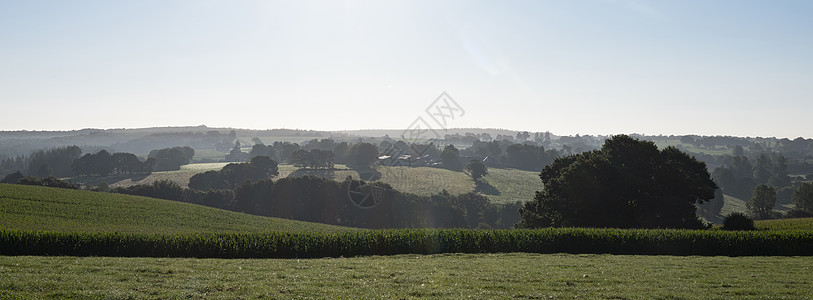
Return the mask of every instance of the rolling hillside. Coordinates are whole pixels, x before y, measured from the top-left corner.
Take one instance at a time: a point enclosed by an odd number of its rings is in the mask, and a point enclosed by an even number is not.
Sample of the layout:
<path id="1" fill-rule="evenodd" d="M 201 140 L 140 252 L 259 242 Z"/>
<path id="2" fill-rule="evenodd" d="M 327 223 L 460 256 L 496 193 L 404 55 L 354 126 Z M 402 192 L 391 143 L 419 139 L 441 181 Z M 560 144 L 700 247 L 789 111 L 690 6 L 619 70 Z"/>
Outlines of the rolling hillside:
<path id="1" fill-rule="evenodd" d="M 486 196 L 494 203 L 510 203 L 518 201 L 523 202 L 532 200 L 536 191 L 543 188 L 537 172 L 526 171 L 513 169 L 505 169 L 489 168 L 489 174 L 484 178 L 488 184 L 478 190 L 474 181 L 465 173 L 438 168 L 424 167 L 417 167 L 413 168 L 402 166 L 380 166 L 376 169 L 381 173 L 381 177 L 377 180 L 388 184 L 400 191 L 425 196 L 436 194 L 444 190 L 452 194 L 461 194 L 476 191 Z M 315 175 L 327 173 L 324 171 L 297 171 L 290 165 L 280 165 L 280 177 L 308 174 Z M 338 170 L 327 176 L 339 181 L 348 176 L 358 179 L 360 174 L 353 170 Z M 337 165 L 337 169 L 345 167 Z"/>
<path id="2" fill-rule="evenodd" d="M 380 166 L 376 168 L 381 175 L 377 180 L 389 184 L 394 188 L 400 191 L 425 196 L 439 193 L 444 189 L 453 194 L 459 194 L 476 191 L 486 196 L 494 203 L 512 203 L 517 201 L 524 202 L 532 200 L 536 191 L 541 190 L 542 185 L 537 172 L 512 169 L 489 168 L 489 173 L 485 178 L 487 184 L 478 189 L 472 179 L 464 173 L 438 168 L 424 167 Z M 137 184 L 148 184 L 158 180 L 166 179 L 174 181 L 182 186 L 186 186 L 190 178 L 195 174 L 211 170 L 219 170 L 227 163 L 199 163 L 182 166 L 181 170 L 162 172 L 155 172 L 149 176 L 131 177 L 114 177 L 92 178 L 84 177 L 75 179 L 76 182 L 83 182 L 96 186 L 102 181 L 107 181 L 111 187 L 129 186 Z M 279 175 L 274 180 L 291 176 L 313 175 L 340 181 L 349 176 L 355 179 L 362 179 L 357 172 L 342 165 L 335 165 L 336 170 L 313 170 L 309 169 L 301 170 L 291 165 L 281 164 L 279 168 Z"/>
<path id="3" fill-rule="evenodd" d="M 313 231 L 330 232 L 351 231 L 356 229 L 321 224 L 257 216 L 233 212 L 185 203 L 128 195 L 17 185 L 0 184 L 0 229 L 15 229 L 72 232 L 167 233 L 258 232 L 280 231 L 291 232 Z"/>

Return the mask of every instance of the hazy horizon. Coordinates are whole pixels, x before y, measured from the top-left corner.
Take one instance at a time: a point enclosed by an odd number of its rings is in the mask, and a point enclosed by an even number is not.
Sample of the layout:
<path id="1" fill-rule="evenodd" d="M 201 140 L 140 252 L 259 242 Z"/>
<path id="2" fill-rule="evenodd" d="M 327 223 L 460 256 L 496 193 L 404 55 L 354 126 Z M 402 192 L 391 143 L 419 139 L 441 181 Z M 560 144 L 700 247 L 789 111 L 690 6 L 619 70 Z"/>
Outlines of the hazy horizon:
<path id="1" fill-rule="evenodd" d="M 8 1 L 0 3 L 0 74 L 1 130 L 64 130 L 205 125 L 258 130 L 279 128 L 333 131 L 407 128 L 420 118 L 438 128 L 427 109 L 445 91 L 465 113 L 444 121 L 449 128 L 492 128 L 571 135 L 579 134 L 714 135 L 750 137 L 813 138 L 809 114 L 813 109 L 813 34 L 813 2 L 805 1 L 593 1 L 238 1 L 143 1 L 121 2 L 93 1 Z"/>
<path id="2" fill-rule="evenodd" d="M 253 130 L 259 131 L 274 130 L 291 130 L 310 131 L 325 132 L 348 133 L 370 131 L 395 131 L 399 132 L 406 131 L 406 128 L 372 128 L 350 129 L 324 129 L 302 128 L 244 128 L 228 126 L 211 126 L 205 124 L 201 125 L 180 125 L 164 126 L 130 127 L 126 128 L 120 127 L 101 128 L 95 127 L 64 129 L 36 129 L 32 130 L 26 129 L 0 130 L 0 132 L 65 132 L 87 130 L 144 130 L 156 128 L 191 128 L 203 126 L 216 129 Z M 473 132 L 488 131 L 497 131 L 520 132 L 527 131 L 532 133 L 537 132 L 548 132 L 555 136 L 573 136 L 577 135 L 588 136 L 607 136 L 622 135 L 667 136 L 705 136 L 709 137 L 718 136 L 723 136 L 741 138 L 776 138 L 778 139 L 787 138 L 792 140 L 800 137 L 785 136 L 733 135 L 729 134 L 705 135 L 692 133 L 676 134 L 629 132 L 595 133 L 581 133 L 565 134 L 557 132 L 544 130 L 542 131 L 535 131 L 521 130 L 509 128 L 489 128 L 467 127 L 451 127 L 446 129 L 436 129 L 440 134 L 449 133 L 462 133 L 468 130 Z M 809 139 L 807 136 L 802 138 Z"/>

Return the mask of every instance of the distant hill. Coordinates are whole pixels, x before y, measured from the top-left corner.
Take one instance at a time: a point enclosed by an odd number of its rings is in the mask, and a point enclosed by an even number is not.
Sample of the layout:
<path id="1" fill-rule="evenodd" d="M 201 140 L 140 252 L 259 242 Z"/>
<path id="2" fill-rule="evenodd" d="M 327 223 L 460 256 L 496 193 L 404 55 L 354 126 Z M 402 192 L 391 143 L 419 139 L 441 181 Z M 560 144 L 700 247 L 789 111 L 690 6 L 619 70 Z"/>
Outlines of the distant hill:
<path id="1" fill-rule="evenodd" d="M 151 198 L 118 194 L 18 185 L 0 184 L 0 229 L 14 229 L 71 232 L 168 233 L 258 232 L 280 231 L 291 232 L 317 231 L 322 232 L 333 232 L 352 231 L 358 229 L 314 223 L 257 216 L 233 212 L 191 204 Z"/>
<path id="2" fill-rule="evenodd" d="M 509 135 L 514 136 L 521 131 L 505 129 L 483 128 L 454 128 L 442 129 L 438 128 L 433 130 L 442 137 L 446 134 L 458 134 L 463 135 L 466 133 L 480 134 L 487 133 L 492 136 L 501 135 Z M 406 133 L 406 129 L 363 129 L 359 130 L 340 130 L 334 132 L 361 137 L 382 137 L 387 135 L 394 139 L 397 139 Z M 430 138 L 428 134 L 426 138 Z"/>
<path id="3" fill-rule="evenodd" d="M 86 129 L 66 131 L 0 131 L 0 158 L 27 155 L 35 150 L 69 146 L 73 145 L 80 146 L 85 152 L 98 151 L 98 149 L 106 149 L 115 152 L 126 152 L 138 154 L 147 154 L 150 150 L 178 146 L 189 146 L 197 149 L 213 149 L 218 142 L 226 142 L 226 148 L 231 147 L 234 138 L 245 143 L 250 143 L 252 138 L 259 137 L 268 142 L 275 140 L 293 141 L 298 143 L 315 138 L 340 137 L 344 134 L 321 131 L 290 129 L 280 129 L 260 130 L 208 127 L 202 126 L 168 127 L 140 128 L 132 129 Z M 229 135 L 234 131 L 234 136 Z"/>

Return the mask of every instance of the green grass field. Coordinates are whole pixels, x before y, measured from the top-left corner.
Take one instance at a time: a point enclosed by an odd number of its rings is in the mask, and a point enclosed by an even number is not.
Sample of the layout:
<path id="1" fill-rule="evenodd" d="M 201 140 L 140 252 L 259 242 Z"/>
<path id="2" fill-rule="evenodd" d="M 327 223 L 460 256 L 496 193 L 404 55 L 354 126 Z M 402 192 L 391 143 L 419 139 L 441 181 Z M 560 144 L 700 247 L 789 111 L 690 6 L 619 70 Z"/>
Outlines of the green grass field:
<path id="1" fill-rule="evenodd" d="M 258 232 L 281 231 L 296 232 L 309 231 L 332 232 L 347 231 L 355 229 L 312 223 L 250 215 L 179 202 L 128 195 L 17 185 L 0 184 L 0 229 L 37 230 L 67 232 L 109 232 L 132 233 L 195 233 L 218 232 Z"/>
<path id="2" fill-rule="evenodd" d="M 762 230 L 813 230 L 813 218 L 797 218 L 793 219 L 783 219 L 763 220 L 755 221 L 755 228 Z"/>
<path id="3" fill-rule="evenodd" d="M 504 254 L 472 254 L 408 255 L 313 259 L 220 259 L 63 257 L 0 257 L 0 298 L 137 298 L 142 299 L 193 298 L 233 299 L 238 298 L 428 298 L 605 299 L 763 299 L 768 298 L 803 299 L 813 295 L 813 284 L 809 279 L 813 266 L 813 257 L 702 257 L 541 254 L 508 253 Z"/>
<path id="4" fill-rule="evenodd" d="M 484 179 L 495 188 L 498 194 L 494 195 L 487 193 L 483 193 L 494 203 L 510 203 L 518 201 L 525 202 L 533 200 L 536 191 L 541 191 L 544 187 L 539 177 L 539 172 L 528 171 L 512 169 L 500 169 L 492 168 L 488 170 L 489 174 Z"/>
<path id="5" fill-rule="evenodd" d="M 507 298 L 534 299 L 572 298 L 595 299 L 650 299 L 654 298 L 695 299 L 723 298 L 748 299 L 778 298 L 801 299 L 813 294 L 813 284 L 809 279 L 813 266 L 813 257 L 731 257 L 596 255 L 508 253 L 495 254 L 406 255 L 310 259 L 216 259 L 0 256 L 0 298 L 148 298 L 155 299 L 178 298 Z M 321 231 L 334 232 L 353 230 L 348 228 L 246 215 L 189 204 L 134 196 L 28 186 L 0 184 L 0 229 L 43 230 L 66 232 L 106 232 L 184 234 L 202 232 Z M 757 221 L 757 227 L 767 230 L 813 230 L 813 218 L 790 220 Z"/>
<path id="6" fill-rule="evenodd" d="M 474 182 L 470 177 L 463 173 L 438 168 L 422 167 L 411 168 L 404 166 L 381 166 L 377 169 L 382 175 L 380 181 L 389 184 L 397 190 L 424 196 L 440 193 L 444 189 L 452 194 L 461 194 L 473 191 L 475 186 Z"/>

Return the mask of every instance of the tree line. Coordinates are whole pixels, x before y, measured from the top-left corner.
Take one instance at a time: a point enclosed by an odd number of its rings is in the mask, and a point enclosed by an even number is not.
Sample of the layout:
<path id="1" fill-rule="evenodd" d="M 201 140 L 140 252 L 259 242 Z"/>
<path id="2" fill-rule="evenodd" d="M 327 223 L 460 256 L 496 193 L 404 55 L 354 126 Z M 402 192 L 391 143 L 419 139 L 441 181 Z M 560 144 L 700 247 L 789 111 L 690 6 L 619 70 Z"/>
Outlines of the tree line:
<path id="1" fill-rule="evenodd" d="M 259 215 L 345 226 L 367 228 L 510 228 L 519 220 L 519 203 L 504 205 L 494 205 L 484 196 L 474 193 L 452 195 L 445 191 L 431 196 L 420 196 L 400 192 L 385 184 L 365 182 L 348 178 L 341 182 L 314 176 L 303 176 L 276 180 L 264 179 L 256 181 L 246 180 L 232 189 L 211 189 L 201 190 L 183 187 L 171 181 L 157 181 L 151 184 L 117 188 L 113 192 L 138 195 L 185 202 Z M 373 184 L 381 192 L 376 195 L 382 198 L 379 205 L 371 207 L 360 207 L 354 204 L 348 196 L 348 191 Z"/>
<path id="2" fill-rule="evenodd" d="M 33 176 L 41 178 L 47 178 L 52 176 L 58 178 L 81 176 L 134 175 L 143 174 L 148 174 L 154 171 L 179 170 L 180 166 L 189 163 L 194 155 L 194 150 L 190 147 L 176 147 L 152 150 L 146 160 L 142 160 L 132 153 L 119 152 L 111 153 L 103 149 L 93 153 L 82 154 L 82 149 L 77 146 L 64 147 L 45 150 L 38 150 L 33 152 L 28 156 L 21 156 L 14 158 L 8 158 L 0 162 L 0 174 L 14 174 L 18 173 L 24 176 Z"/>
<path id="3" fill-rule="evenodd" d="M 277 163 L 266 156 L 258 156 L 245 163 L 232 163 L 217 171 L 210 171 L 192 176 L 187 189 L 171 181 L 157 181 L 151 184 L 117 188 L 113 192 L 131 194 L 199 204 L 224 209 L 259 215 L 363 228 L 401 228 L 418 227 L 441 228 L 511 228 L 518 220 L 519 203 L 508 205 L 494 205 L 484 196 L 474 193 L 452 195 L 445 191 L 428 197 L 399 192 L 388 185 L 380 183 L 369 183 L 348 177 L 340 182 L 313 176 L 285 178 L 274 181 L 270 179 L 278 174 Z M 352 202 L 348 192 L 371 186 L 378 190 L 375 197 L 381 197 L 379 205 L 371 207 L 360 207 Z"/>
<path id="4" fill-rule="evenodd" d="M 107 176 L 112 174 L 121 175 L 150 174 L 155 166 L 155 159 L 150 159 L 142 162 L 136 155 L 129 153 L 121 153 L 119 152 L 111 154 L 105 150 L 101 150 L 95 154 L 89 153 L 74 161 L 71 166 L 75 175 L 80 176 Z"/>

